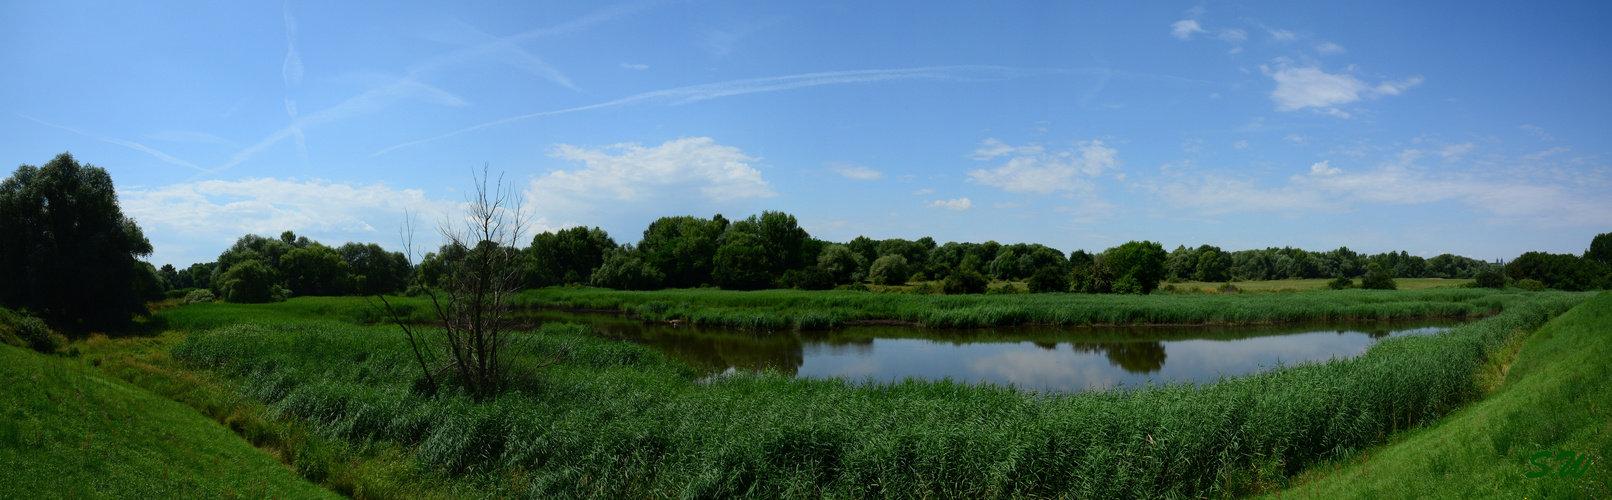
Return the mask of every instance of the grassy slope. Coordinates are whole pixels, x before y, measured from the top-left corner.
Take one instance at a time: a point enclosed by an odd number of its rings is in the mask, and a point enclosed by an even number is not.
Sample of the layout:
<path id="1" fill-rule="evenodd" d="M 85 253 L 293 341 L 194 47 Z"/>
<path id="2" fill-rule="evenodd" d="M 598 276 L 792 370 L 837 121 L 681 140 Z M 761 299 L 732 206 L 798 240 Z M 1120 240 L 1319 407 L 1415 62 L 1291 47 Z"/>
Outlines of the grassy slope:
<path id="1" fill-rule="evenodd" d="M 1507 374 L 1503 385 L 1487 398 L 1445 419 L 1439 425 L 1407 434 L 1396 442 L 1347 465 L 1323 467 L 1309 472 L 1295 487 L 1269 498 L 1612 498 L 1612 455 L 1612 365 L 1612 293 L 1604 293 L 1552 321 L 1529 337 Z M 1591 453 L 1596 458 L 1582 477 L 1525 477 L 1540 470 L 1528 461 L 1541 451 Z M 1558 473 L 1560 462 L 1542 461 Z"/>
<path id="2" fill-rule="evenodd" d="M 269 456 L 191 408 L 76 367 L 72 362 L 9 346 L 0 346 L 0 469 L 0 498 L 333 498 L 337 495 L 303 480 Z"/>

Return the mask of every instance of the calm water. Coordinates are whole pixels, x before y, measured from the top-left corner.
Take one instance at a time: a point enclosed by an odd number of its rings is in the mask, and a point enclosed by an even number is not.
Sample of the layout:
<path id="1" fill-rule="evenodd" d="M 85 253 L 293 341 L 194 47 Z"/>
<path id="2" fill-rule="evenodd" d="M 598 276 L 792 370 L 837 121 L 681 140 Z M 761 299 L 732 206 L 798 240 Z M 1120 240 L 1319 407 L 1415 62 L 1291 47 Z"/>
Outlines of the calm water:
<path id="1" fill-rule="evenodd" d="M 888 326 L 858 326 L 829 331 L 760 335 L 733 330 L 647 325 L 621 316 L 535 311 L 528 317 L 536 321 L 562 321 L 588 324 L 604 334 L 643 343 L 713 374 L 731 370 L 750 371 L 770 369 L 800 377 L 840 377 L 855 380 L 898 380 L 908 377 L 1008 384 L 1035 390 L 1074 391 L 1138 385 L 1150 382 L 1203 382 L 1262 370 L 1278 365 L 1361 355 L 1375 340 L 1388 337 L 1439 332 L 1464 321 L 1443 319 L 1384 322 L 1321 323 L 1235 327 L 1012 327 L 962 330 Z"/>

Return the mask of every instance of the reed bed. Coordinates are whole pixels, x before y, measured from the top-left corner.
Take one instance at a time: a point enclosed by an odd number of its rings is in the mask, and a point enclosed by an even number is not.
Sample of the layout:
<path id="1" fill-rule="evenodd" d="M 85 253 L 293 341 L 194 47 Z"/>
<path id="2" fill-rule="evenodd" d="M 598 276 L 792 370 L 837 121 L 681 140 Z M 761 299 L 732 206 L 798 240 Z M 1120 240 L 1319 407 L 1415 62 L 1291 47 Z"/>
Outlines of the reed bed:
<path id="1" fill-rule="evenodd" d="M 1438 316 L 1447 317 L 1481 316 L 1497 312 L 1525 292 L 1452 288 L 1398 291 L 1372 290 L 1316 291 L 1276 294 L 1222 295 L 1104 295 L 1059 293 L 1024 295 L 919 295 L 837 291 L 770 290 L 749 292 L 696 289 L 638 292 L 591 288 L 550 288 L 526 291 L 517 298 L 520 306 L 615 310 L 651 321 L 683 320 L 698 325 L 770 331 L 836 328 L 854 320 L 896 320 L 929 327 L 956 328 L 1022 325 L 1233 324 L 1275 323 L 1308 320 L 1391 319 Z"/>
<path id="2" fill-rule="evenodd" d="M 363 443 L 381 443 L 411 450 L 424 465 L 520 496 L 598 498 L 673 496 L 688 498 L 760 497 L 1149 498 L 1219 497 L 1268 490 L 1309 465 L 1350 456 L 1396 432 L 1425 424 L 1482 396 L 1475 374 L 1501 345 L 1589 298 L 1588 294 L 1553 293 L 1500 295 L 1442 290 L 1400 301 L 1368 294 L 1327 296 L 1297 311 L 1356 311 L 1367 314 L 1439 311 L 1471 313 L 1505 309 L 1497 315 L 1437 334 L 1384 339 L 1359 357 L 1292 366 L 1211 383 L 1136 387 L 1101 392 L 1047 394 L 1000 386 L 924 380 L 884 383 L 737 373 L 706 377 L 645 347 L 597 338 L 583 326 L 551 324 L 525 336 L 513 347 L 518 356 L 537 358 L 566 351 L 564 363 L 518 378 L 504 394 L 479 404 L 460 394 L 420 395 L 401 332 L 391 327 L 361 327 L 345 321 L 251 321 L 197 330 L 173 350 L 174 358 L 198 368 L 215 368 L 273 411 L 306 419 L 318 434 Z M 1170 319 L 1289 317 L 1260 307 L 1208 301 L 1189 314 L 1154 313 Z M 906 301 L 876 298 L 784 299 L 868 301 L 901 310 Z M 1210 313 L 1216 305 L 1247 308 L 1244 312 Z M 976 307 L 1013 307 L 984 299 Z M 620 300 L 617 295 L 594 295 L 595 301 Z M 1131 303 L 1133 309 L 1154 311 L 1149 304 Z"/>

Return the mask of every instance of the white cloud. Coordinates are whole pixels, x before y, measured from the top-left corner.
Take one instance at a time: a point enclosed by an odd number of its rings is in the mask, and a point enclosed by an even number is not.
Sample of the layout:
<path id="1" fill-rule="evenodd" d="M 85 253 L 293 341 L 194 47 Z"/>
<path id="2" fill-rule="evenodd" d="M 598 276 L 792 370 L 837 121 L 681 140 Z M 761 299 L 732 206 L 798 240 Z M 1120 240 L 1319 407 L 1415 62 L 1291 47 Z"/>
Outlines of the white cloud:
<path id="1" fill-rule="evenodd" d="M 1291 31 L 1278 29 L 1267 29 L 1274 40 L 1283 41 L 1291 41 L 1296 39 L 1296 34 Z"/>
<path id="2" fill-rule="evenodd" d="M 1233 143 L 1233 147 L 1238 150 L 1245 150 L 1251 147 L 1249 142 L 1246 140 L 1240 140 Z"/>
<path id="3" fill-rule="evenodd" d="M 936 190 L 929 188 L 924 188 L 912 192 L 911 194 L 916 196 L 920 196 L 932 193 Z"/>
<path id="4" fill-rule="evenodd" d="M 1341 54 L 1348 51 L 1342 46 L 1332 42 L 1324 42 L 1315 46 L 1317 52 L 1323 55 L 1328 55 Z"/>
<path id="5" fill-rule="evenodd" d="M 1207 31 L 1200 27 L 1199 23 L 1195 20 L 1186 19 L 1178 21 L 1172 24 L 1172 28 L 1171 35 L 1182 40 L 1189 40 L 1194 33 L 1207 33 Z"/>
<path id="6" fill-rule="evenodd" d="M 1554 137 L 1548 133 L 1541 127 L 1529 124 L 1520 125 L 1520 128 L 1528 131 L 1529 133 L 1542 140 L 1554 140 Z"/>
<path id="7" fill-rule="evenodd" d="M 649 66 L 645 64 L 633 64 L 624 62 L 619 64 L 620 67 L 624 69 L 639 70 L 645 70 L 649 69 Z"/>
<path id="8" fill-rule="evenodd" d="M 959 199 L 929 201 L 926 205 L 930 208 L 940 208 L 957 211 L 967 210 L 973 206 L 971 201 L 968 197 L 958 198 Z"/>
<path id="9" fill-rule="evenodd" d="M 1315 176 L 1328 176 L 1340 174 L 1342 171 L 1337 168 L 1329 166 L 1329 161 L 1322 161 L 1312 165 L 1310 169 L 1310 175 Z"/>
<path id="10" fill-rule="evenodd" d="M 1568 148 L 1562 147 L 1558 147 L 1530 154 L 1523 156 L 1523 159 L 1536 161 L 1541 160 L 1549 156 L 1570 151 Z"/>
<path id="11" fill-rule="evenodd" d="M 1374 86 L 1348 74 L 1329 74 L 1315 67 L 1289 67 L 1281 60 L 1275 70 L 1261 65 L 1262 72 L 1276 80 L 1276 89 L 1269 95 L 1277 104 L 1277 111 L 1291 111 L 1306 108 L 1316 108 L 1325 113 L 1347 118 L 1347 113 L 1336 110 L 1335 106 L 1352 102 L 1365 98 L 1372 98 L 1384 95 L 1396 95 L 1423 82 L 1422 77 L 1414 77 L 1397 82 L 1384 82 Z"/>
<path id="12" fill-rule="evenodd" d="M 833 171 L 847 178 L 858 180 L 878 180 L 884 177 L 883 173 L 865 166 L 855 165 L 838 162 L 830 162 L 828 166 Z"/>
<path id="13" fill-rule="evenodd" d="M 555 170 L 532 179 L 525 193 L 527 205 L 534 215 L 561 226 L 581 223 L 596 224 L 614 217 L 651 210 L 658 214 L 693 213 L 731 208 L 737 203 L 776 196 L 755 165 L 759 160 L 734 147 L 720 145 L 708 137 L 674 139 L 658 146 L 646 147 L 635 144 L 619 144 L 593 149 L 563 144 L 553 147 L 549 155 L 555 158 L 580 162 L 580 167 L 569 170 Z"/>
<path id="14" fill-rule="evenodd" d="M 230 240 L 245 234 L 276 235 L 286 230 L 313 235 L 324 235 L 390 243 L 395 236 L 391 231 L 403 222 L 405 210 L 422 214 L 422 219 L 429 221 L 454 212 L 459 205 L 449 201 L 427 199 L 423 190 L 411 189 L 397 190 L 380 183 L 367 186 L 356 186 L 319 180 L 302 181 L 265 178 L 234 181 L 204 181 L 153 188 L 122 189 L 118 192 L 122 209 L 150 233 L 173 231 L 186 236 Z"/>
<path id="15" fill-rule="evenodd" d="M 1084 141 L 1077 143 L 1075 149 L 1050 153 L 1038 145 L 1013 148 L 993 139 L 987 139 L 986 148 L 976 151 L 974 158 L 984 160 L 1011 154 L 1007 162 L 993 169 L 980 169 L 969 172 L 969 181 L 1013 192 L 1032 192 L 1046 194 L 1056 191 L 1088 191 L 1092 189 L 1090 178 L 1095 178 L 1107 171 L 1118 169 L 1117 150 L 1107 147 L 1100 141 Z M 991 151 L 992 155 L 983 155 L 979 151 Z"/>

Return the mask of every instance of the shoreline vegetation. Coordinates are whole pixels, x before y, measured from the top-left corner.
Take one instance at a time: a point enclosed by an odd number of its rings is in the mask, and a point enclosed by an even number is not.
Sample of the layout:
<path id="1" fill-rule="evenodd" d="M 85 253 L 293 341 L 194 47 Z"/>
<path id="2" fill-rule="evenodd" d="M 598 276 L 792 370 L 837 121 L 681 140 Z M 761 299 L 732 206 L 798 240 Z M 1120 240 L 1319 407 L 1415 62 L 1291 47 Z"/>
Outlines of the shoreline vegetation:
<path id="1" fill-rule="evenodd" d="M 1025 325 L 1087 326 L 1188 326 L 1274 324 L 1313 320 L 1373 320 L 1442 317 L 1485 317 L 1504 310 L 1507 303 L 1529 292 L 1472 288 L 1383 291 L 1368 290 L 1312 291 L 1275 294 L 1158 294 L 1146 296 L 1055 293 L 1027 295 L 921 295 L 834 291 L 769 290 L 748 292 L 701 289 L 630 291 L 574 287 L 553 287 L 522 292 L 513 302 L 519 307 L 622 314 L 650 323 L 676 323 L 767 332 L 832 329 L 847 326 L 883 324 L 932 328 L 968 328 Z"/>

